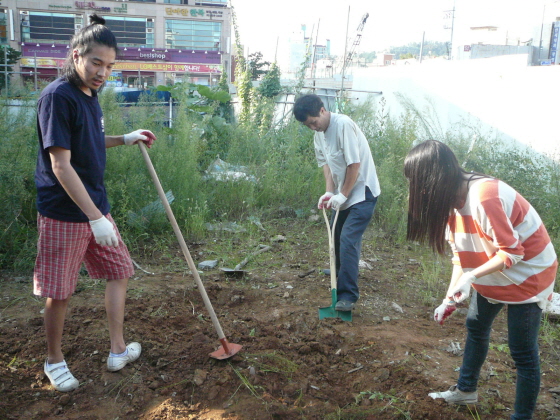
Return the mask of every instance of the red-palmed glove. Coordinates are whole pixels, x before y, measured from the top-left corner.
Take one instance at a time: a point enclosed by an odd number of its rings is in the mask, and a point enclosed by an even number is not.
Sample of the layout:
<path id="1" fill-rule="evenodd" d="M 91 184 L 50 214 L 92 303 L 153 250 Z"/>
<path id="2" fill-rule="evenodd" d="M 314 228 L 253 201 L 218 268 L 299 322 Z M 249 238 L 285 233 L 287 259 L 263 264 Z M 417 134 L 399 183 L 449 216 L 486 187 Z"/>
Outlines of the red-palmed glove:
<path id="1" fill-rule="evenodd" d="M 449 317 L 456 309 L 456 305 L 455 301 L 449 298 L 443 300 L 442 304 L 435 309 L 434 314 L 434 320 L 441 325 L 443 325 L 445 319 Z"/>
<path id="2" fill-rule="evenodd" d="M 100 219 L 94 220 L 89 222 L 94 236 L 97 244 L 104 246 L 118 247 L 118 239 L 113 225 L 104 215 Z"/>
<path id="3" fill-rule="evenodd" d="M 140 141 L 144 142 L 147 147 L 150 148 L 156 139 L 155 135 L 151 131 L 143 129 L 140 129 L 124 135 L 123 137 L 125 145 L 135 145 Z"/>
<path id="4" fill-rule="evenodd" d="M 331 197 L 334 195 L 332 192 L 326 192 L 319 198 L 318 203 L 318 209 L 329 208 L 326 206 Z"/>
<path id="5" fill-rule="evenodd" d="M 449 290 L 449 295 L 453 298 L 456 303 L 460 303 L 466 299 L 470 296 L 470 291 L 472 283 L 478 279 L 470 272 L 463 274 L 459 279 L 453 290 Z"/>

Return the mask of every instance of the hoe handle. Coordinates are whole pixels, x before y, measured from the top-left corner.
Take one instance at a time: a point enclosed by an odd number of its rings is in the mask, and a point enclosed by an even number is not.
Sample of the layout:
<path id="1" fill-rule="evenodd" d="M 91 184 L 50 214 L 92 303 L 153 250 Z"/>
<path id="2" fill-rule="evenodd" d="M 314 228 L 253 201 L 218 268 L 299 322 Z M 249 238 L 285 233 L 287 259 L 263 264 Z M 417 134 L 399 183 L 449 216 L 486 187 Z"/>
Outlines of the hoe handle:
<path id="1" fill-rule="evenodd" d="M 189 268 L 192 272 L 199 290 L 201 294 L 206 308 L 211 318 L 213 324 L 218 334 L 220 340 L 223 342 L 225 337 L 212 306 L 189 251 L 164 192 L 147 151 L 143 142 L 139 142 L 138 144 L 153 181 L 166 212 L 175 234 L 178 240 Z"/>

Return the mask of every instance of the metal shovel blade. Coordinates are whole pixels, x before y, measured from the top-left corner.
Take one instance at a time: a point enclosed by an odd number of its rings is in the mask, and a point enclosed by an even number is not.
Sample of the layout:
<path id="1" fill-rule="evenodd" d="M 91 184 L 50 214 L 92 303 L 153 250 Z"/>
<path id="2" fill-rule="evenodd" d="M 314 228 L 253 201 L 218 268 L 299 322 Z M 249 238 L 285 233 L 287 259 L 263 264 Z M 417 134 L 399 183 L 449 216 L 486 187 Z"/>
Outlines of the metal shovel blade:
<path id="1" fill-rule="evenodd" d="M 210 357 L 221 360 L 229 358 L 233 356 L 237 353 L 242 349 L 242 345 L 230 343 L 225 338 L 221 340 L 222 345 L 219 349 L 209 354 Z"/>
<path id="2" fill-rule="evenodd" d="M 224 272 L 225 275 L 229 277 L 245 277 L 243 276 L 247 273 L 246 272 L 245 270 L 226 268 L 220 268 L 221 271 Z"/>
<path id="3" fill-rule="evenodd" d="M 335 306 L 331 306 L 329 307 L 319 308 L 319 319 L 328 318 L 339 318 L 344 321 L 352 321 L 352 312 L 350 311 L 338 311 L 333 307 Z"/>
<path id="4" fill-rule="evenodd" d="M 336 311 L 335 307 L 337 300 L 336 289 L 331 289 L 332 299 L 332 305 L 327 307 L 319 307 L 319 319 L 330 318 L 339 318 L 345 321 L 352 321 L 352 311 Z"/>

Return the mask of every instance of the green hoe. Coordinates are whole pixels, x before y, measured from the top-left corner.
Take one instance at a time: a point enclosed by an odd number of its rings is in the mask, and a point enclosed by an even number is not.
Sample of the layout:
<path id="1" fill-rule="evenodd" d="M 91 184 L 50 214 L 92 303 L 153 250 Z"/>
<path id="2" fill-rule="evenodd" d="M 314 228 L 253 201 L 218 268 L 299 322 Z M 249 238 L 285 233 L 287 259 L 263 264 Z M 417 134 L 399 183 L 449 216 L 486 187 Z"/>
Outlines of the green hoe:
<path id="1" fill-rule="evenodd" d="M 332 230 L 325 210 L 323 207 L 323 214 L 327 226 L 329 241 L 329 258 L 330 266 L 331 288 L 332 305 L 327 307 L 319 307 L 319 319 L 328 318 L 339 318 L 345 321 L 352 321 L 352 311 L 338 311 L 334 308 L 337 302 L 337 286 L 336 269 L 335 256 L 334 233 L 334 228 L 338 219 L 339 211 L 336 212 L 333 223 Z"/>

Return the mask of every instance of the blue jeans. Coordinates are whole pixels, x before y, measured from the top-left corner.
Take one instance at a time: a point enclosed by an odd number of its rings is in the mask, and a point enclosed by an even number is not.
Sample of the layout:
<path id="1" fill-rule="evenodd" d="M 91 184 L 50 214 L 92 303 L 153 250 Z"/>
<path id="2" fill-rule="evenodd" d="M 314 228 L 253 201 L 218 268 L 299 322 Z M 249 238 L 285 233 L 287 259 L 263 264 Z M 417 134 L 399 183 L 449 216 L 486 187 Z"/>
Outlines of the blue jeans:
<path id="1" fill-rule="evenodd" d="M 512 420 L 530 420 L 534 411 L 540 387 L 540 365 L 538 341 L 542 310 L 537 303 L 507 305 L 508 339 L 509 348 L 517 370 L 516 397 Z M 460 390 L 467 392 L 474 392 L 477 388 L 480 371 L 488 353 L 490 333 L 493 321 L 505 304 L 493 304 L 475 291 L 471 298 L 466 323 L 468 332 L 460 375 L 457 385 Z"/>
<path id="2" fill-rule="evenodd" d="M 370 189 L 366 186 L 365 196 L 365 200 L 355 204 L 347 209 L 340 211 L 334 231 L 336 261 L 337 281 L 337 294 L 338 300 L 344 300 L 352 302 L 356 302 L 359 297 L 358 280 L 359 262 L 361 250 L 362 236 L 366 229 L 373 215 L 377 200 L 377 197 L 373 197 Z M 334 219 L 334 211 L 331 220 L 331 227 Z"/>

